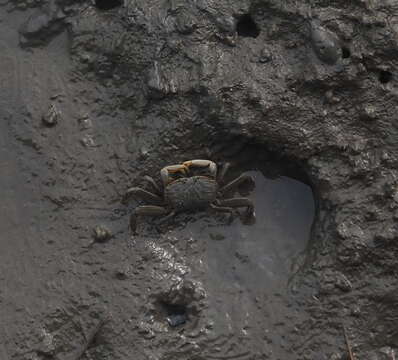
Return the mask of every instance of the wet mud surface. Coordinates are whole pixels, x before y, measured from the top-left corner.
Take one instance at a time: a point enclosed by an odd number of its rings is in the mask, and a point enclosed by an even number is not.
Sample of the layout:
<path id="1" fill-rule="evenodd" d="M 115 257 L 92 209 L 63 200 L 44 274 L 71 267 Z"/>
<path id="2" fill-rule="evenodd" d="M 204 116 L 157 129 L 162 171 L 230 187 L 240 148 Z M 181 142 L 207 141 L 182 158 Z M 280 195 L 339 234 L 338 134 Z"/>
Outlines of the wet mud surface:
<path id="1" fill-rule="evenodd" d="M 288 299 L 292 290 L 291 285 L 305 254 L 314 214 L 314 202 L 310 187 L 296 180 L 285 177 L 268 179 L 259 171 L 248 171 L 255 181 L 255 186 L 248 196 L 255 204 L 256 220 L 254 224 L 246 225 L 236 216 L 231 223 L 229 217 L 213 213 L 199 213 L 192 215 L 179 215 L 161 230 L 159 235 L 147 238 L 153 226 L 141 224 L 141 235 L 132 242 L 134 248 L 152 256 L 156 254 L 163 270 L 158 276 L 165 276 L 170 285 L 163 290 L 153 292 L 150 297 L 155 308 L 143 317 L 142 325 L 149 332 L 151 341 L 155 341 L 160 332 L 174 331 L 170 337 L 172 342 L 180 339 L 182 347 L 164 352 L 159 347 L 155 351 L 161 356 L 172 356 L 191 358 L 198 356 L 195 340 L 189 345 L 182 342 L 186 335 L 195 339 L 199 335 L 193 335 L 201 328 L 206 329 L 205 343 L 206 355 L 202 358 L 246 358 L 270 356 L 289 357 L 285 342 L 288 319 L 297 315 L 296 309 L 289 309 Z M 179 319 L 182 315 L 185 323 L 169 328 L 170 319 Z M 155 284 L 163 289 L 166 284 Z M 160 269 L 155 265 L 152 271 Z"/>
<path id="2" fill-rule="evenodd" d="M 393 1 L 303 1 L 160 1 L 0 0 L 0 184 L 2 195 L 0 214 L 0 360 L 169 359 L 348 359 L 343 327 L 356 359 L 392 360 L 398 350 L 397 271 L 398 166 L 396 113 L 397 99 L 398 8 Z M 160 183 L 159 171 L 163 166 L 203 158 L 232 164 L 229 180 L 245 172 L 255 177 L 255 188 L 241 188 L 236 192 L 253 200 L 257 217 L 253 225 L 209 211 L 180 214 L 162 225 L 152 218 L 141 218 L 137 236 L 132 236 L 128 229 L 129 215 L 141 201 L 122 204 L 121 200 L 129 186 L 146 186 L 142 176 L 149 175 Z"/>

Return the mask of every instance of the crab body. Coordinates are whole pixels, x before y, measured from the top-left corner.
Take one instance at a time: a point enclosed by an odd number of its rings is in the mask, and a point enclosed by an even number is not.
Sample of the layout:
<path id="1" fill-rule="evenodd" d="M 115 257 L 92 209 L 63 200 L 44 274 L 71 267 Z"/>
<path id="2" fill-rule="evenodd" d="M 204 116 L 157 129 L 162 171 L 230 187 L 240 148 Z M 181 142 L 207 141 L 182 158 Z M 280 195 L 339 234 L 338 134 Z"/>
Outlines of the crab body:
<path id="1" fill-rule="evenodd" d="M 193 176 L 191 177 L 178 179 L 166 186 L 164 193 L 165 202 L 173 209 L 178 211 L 189 210 L 204 209 L 211 205 L 210 204 L 216 200 L 217 195 L 218 185 L 216 181 L 204 176 Z"/>
<path id="2" fill-rule="evenodd" d="M 191 160 L 181 164 L 166 166 L 160 171 L 163 184 L 162 190 L 155 181 L 147 175 L 145 178 L 152 186 L 155 191 L 151 192 L 141 188 L 135 187 L 128 190 L 123 201 L 127 201 L 130 196 L 137 197 L 154 205 L 141 205 L 136 208 L 130 218 L 130 227 L 135 234 L 138 216 L 161 216 L 166 215 L 163 220 L 167 219 L 182 211 L 202 210 L 207 208 L 211 208 L 217 211 L 232 213 L 234 208 L 246 207 L 246 216 L 254 219 L 254 207 L 251 201 L 247 198 L 224 198 L 224 194 L 228 193 L 242 183 L 249 180 L 253 183 L 253 179 L 247 175 L 242 175 L 224 186 L 221 186 L 224 176 L 229 165 L 227 162 L 217 177 L 217 167 L 215 163 L 209 160 Z"/>

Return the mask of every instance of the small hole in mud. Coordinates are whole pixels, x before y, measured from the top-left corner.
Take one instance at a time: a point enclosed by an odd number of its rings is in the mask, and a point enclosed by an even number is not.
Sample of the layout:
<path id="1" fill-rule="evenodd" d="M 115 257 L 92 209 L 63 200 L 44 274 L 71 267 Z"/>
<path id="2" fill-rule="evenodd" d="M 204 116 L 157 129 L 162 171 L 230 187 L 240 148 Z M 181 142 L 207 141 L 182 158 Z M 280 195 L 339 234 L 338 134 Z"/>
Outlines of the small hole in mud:
<path id="1" fill-rule="evenodd" d="M 164 302 L 160 302 L 159 304 L 162 310 L 162 311 L 166 316 L 166 320 L 168 324 L 172 327 L 176 327 L 182 325 L 186 323 L 188 319 L 186 306 L 183 305 L 171 304 Z"/>
<path id="2" fill-rule="evenodd" d="M 381 70 L 379 74 L 379 81 L 384 84 L 390 82 L 392 79 L 392 73 L 390 71 L 382 70 Z"/>
<path id="3" fill-rule="evenodd" d="M 350 58 L 351 54 L 351 52 L 349 48 L 347 47 L 342 47 L 341 51 L 342 53 L 342 57 L 343 59 Z"/>
<path id="4" fill-rule="evenodd" d="M 243 15 L 239 20 L 237 24 L 237 33 L 239 36 L 246 37 L 250 37 L 255 38 L 259 35 L 260 31 L 258 27 L 250 15 L 246 14 L 248 15 Z"/>
<path id="5" fill-rule="evenodd" d="M 122 5 L 122 0 L 96 0 L 95 3 L 96 7 L 101 10 L 110 10 L 114 8 L 118 7 Z"/>

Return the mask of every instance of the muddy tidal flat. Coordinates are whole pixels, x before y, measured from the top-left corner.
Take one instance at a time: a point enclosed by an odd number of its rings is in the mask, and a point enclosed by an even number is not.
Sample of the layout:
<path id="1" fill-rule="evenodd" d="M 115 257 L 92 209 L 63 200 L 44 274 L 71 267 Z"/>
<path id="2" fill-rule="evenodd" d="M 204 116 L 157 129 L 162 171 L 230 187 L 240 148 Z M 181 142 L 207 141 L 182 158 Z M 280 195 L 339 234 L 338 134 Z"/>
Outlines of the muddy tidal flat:
<path id="1" fill-rule="evenodd" d="M 0 185 L 2 197 L 0 209 L 0 360 L 261 360 L 338 360 L 353 359 L 392 360 L 398 355 L 398 278 L 398 141 L 397 113 L 398 105 L 398 6 L 392 1 L 183 0 L 0 0 Z M 242 174 L 253 176 L 253 186 L 239 186 L 231 196 L 247 198 L 254 203 L 255 221 L 246 222 L 241 211 L 232 216 L 210 210 L 183 212 L 164 222 L 152 217 L 139 217 L 136 235 L 129 228 L 129 217 L 144 201 L 121 201 L 130 187 L 149 188 L 144 176 L 150 176 L 161 186 L 160 168 L 194 159 L 210 159 L 220 167 L 230 162 L 227 182 Z"/>

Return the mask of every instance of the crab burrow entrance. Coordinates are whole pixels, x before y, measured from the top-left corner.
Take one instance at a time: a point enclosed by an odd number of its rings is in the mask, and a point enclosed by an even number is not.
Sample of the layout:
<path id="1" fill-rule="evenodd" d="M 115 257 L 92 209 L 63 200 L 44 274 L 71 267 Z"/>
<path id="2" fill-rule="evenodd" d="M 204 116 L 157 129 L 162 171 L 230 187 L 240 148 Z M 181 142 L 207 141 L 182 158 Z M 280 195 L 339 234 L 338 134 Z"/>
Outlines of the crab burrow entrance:
<path id="1" fill-rule="evenodd" d="M 308 242 L 315 209 L 312 191 L 308 185 L 289 177 L 283 176 L 273 179 L 265 177 L 261 171 L 248 171 L 244 173 L 251 176 L 255 182 L 254 189 L 244 194 L 254 202 L 256 221 L 253 225 L 243 225 L 240 221 L 236 220 L 230 225 L 208 227 L 208 263 L 209 271 L 213 277 L 218 276 L 225 279 L 226 274 L 239 273 L 238 277 L 234 276 L 234 280 L 240 279 L 247 286 L 251 283 L 255 284 L 259 278 L 270 285 L 276 282 L 278 287 L 282 279 L 286 282 L 295 270 L 294 266 L 297 259 L 305 250 Z M 228 263 L 219 260 L 228 257 Z"/>
<path id="2" fill-rule="evenodd" d="M 210 294 L 220 294 L 225 300 L 221 302 L 215 297 L 212 308 L 218 320 L 214 323 L 223 328 L 241 326 L 246 323 L 249 325 L 255 322 L 258 302 L 267 309 L 266 314 L 276 320 L 282 310 L 280 296 L 287 293 L 288 283 L 302 262 L 310 236 L 315 210 L 314 198 L 310 186 L 298 180 L 285 176 L 268 178 L 260 171 L 252 170 L 244 173 L 252 176 L 255 182 L 254 190 L 242 193 L 254 202 L 256 221 L 253 225 L 245 225 L 236 218 L 232 224 L 218 225 L 213 223 L 209 226 L 203 225 L 198 231 L 207 244 L 202 259 L 206 278 L 204 282 Z"/>

